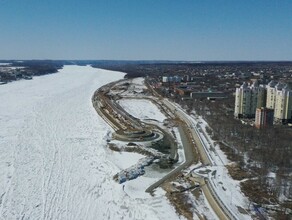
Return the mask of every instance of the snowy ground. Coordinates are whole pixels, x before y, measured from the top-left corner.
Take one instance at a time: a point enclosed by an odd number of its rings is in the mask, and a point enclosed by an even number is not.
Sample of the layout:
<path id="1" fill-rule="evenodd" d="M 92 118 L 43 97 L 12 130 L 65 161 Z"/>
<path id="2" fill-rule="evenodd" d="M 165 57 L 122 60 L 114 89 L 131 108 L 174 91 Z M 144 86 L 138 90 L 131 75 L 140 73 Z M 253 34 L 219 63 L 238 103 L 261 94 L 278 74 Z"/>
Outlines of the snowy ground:
<path id="1" fill-rule="evenodd" d="M 192 126 L 197 129 L 198 133 L 205 148 L 210 156 L 213 165 L 211 166 L 196 169 L 196 173 L 207 173 L 204 175 L 209 177 L 210 183 L 213 187 L 214 190 L 222 202 L 228 209 L 231 213 L 235 215 L 238 219 L 251 219 L 250 214 L 249 208 L 250 202 L 246 196 L 241 192 L 240 185 L 240 181 L 233 180 L 225 166 L 230 163 L 225 154 L 221 150 L 214 142 L 208 134 L 206 128 L 208 125 L 206 121 L 202 117 L 198 116 L 194 113 L 190 116 L 184 113 L 192 123 Z M 179 111 L 184 112 L 182 108 L 177 104 L 175 104 Z M 205 172 L 208 170 L 208 173 Z"/>
<path id="2" fill-rule="evenodd" d="M 203 171 L 208 168 L 211 172 L 208 174 L 210 182 L 213 186 L 214 189 L 222 201 L 229 209 L 233 214 L 241 219 L 251 219 L 249 215 L 248 207 L 250 202 L 244 195 L 241 191 L 240 186 L 240 181 L 234 180 L 232 178 L 229 174 L 227 168 L 224 166 L 230 163 L 226 156 L 214 142 L 208 134 L 206 128 L 208 125 L 206 121 L 201 117 L 198 117 L 196 120 L 193 116 L 192 120 L 197 126 L 200 136 L 210 156 L 213 163 L 213 167 L 202 168 L 196 171 L 198 172 Z"/>
<path id="3" fill-rule="evenodd" d="M 106 137 L 110 129 L 94 110 L 91 103 L 91 97 L 96 89 L 102 85 L 123 77 L 122 73 L 94 69 L 90 67 L 66 66 L 59 73 L 40 77 L 27 81 L 18 81 L 0 86 L 0 219 L 95 219 L 178 219 L 174 209 L 165 198 L 162 191 L 153 198 L 143 191 L 154 179 L 146 175 L 126 184 L 124 192 L 121 185 L 113 181 L 112 177 L 124 167 L 135 163 L 141 156 L 126 154 L 111 153 L 106 147 Z M 127 158 L 129 161 L 125 164 L 118 162 Z"/>
<path id="4" fill-rule="evenodd" d="M 124 97 L 144 97 L 144 90 L 147 89 L 147 88 L 144 83 L 144 78 L 140 77 L 137 78 L 129 79 L 116 84 L 116 85 L 121 89 L 117 91 L 111 90 L 110 94 L 119 94 L 123 96 Z M 127 84 L 129 85 L 124 85 Z"/>
<path id="5" fill-rule="evenodd" d="M 147 89 L 147 88 L 144 83 L 144 78 L 140 77 L 132 79 L 132 83 L 131 83 L 133 88 L 130 88 L 134 91 L 138 93 L 143 91 L 143 89 Z"/>
<path id="6" fill-rule="evenodd" d="M 158 108 L 158 107 L 149 100 L 143 99 L 121 99 L 120 101 L 119 99 L 119 104 L 130 114 L 137 118 L 141 119 L 142 120 L 153 119 L 158 121 L 159 122 L 164 122 L 162 121 L 166 119 L 166 117 Z"/>

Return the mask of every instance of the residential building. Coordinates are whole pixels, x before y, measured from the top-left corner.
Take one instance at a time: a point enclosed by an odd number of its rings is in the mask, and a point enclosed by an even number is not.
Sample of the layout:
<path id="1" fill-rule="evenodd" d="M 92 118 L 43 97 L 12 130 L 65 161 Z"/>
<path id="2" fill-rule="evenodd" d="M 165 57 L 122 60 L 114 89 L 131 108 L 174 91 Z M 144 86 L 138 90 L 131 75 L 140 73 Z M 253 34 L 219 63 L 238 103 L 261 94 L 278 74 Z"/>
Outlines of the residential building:
<path id="1" fill-rule="evenodd" d="M 200 99 L 204 98 L 215 99 L 225 98 L 228 96 L 223 92 L 215 91 L 211 92 L 213 91 L 201 91 L 199 92 L 191 92 L 190 97 L 194 99 Z"/>
<path id="2" fill-rule="evenodd" d="M 263 107 L 265 106 L 266 100 L 266 90 L 264 86 L 258 84 L 258 81 L 255 81 L 252 85 L 248 85 L 245 81 L 240 87 L 241 88 L 236 88 L 235 105 L 235 110 L 234 115 L 239 118 L 244 117 L 250 118 L 255 116 L 256 108 Z"/>
<path id="3" fill-rule="evenodd" d="M 257 100 L 254 100 L 255 104 L 256 102 L 256 107 L 259 108 L 264 107 L 266 106 L 267 92 L 267 91 L 264 85 L 259 85 L 257 91 L 256 90 L 257 94 Z"/>
<path id="4" fill-rule="evenodd" d="M 180 83 L 182 81 L 182 77 L 180 76 L 162 76 L 162 82 L 165 83 Z"/>
<path id="5" fill-rule="evenodd" d="M 165 83 L 169 82 L 169 77 L 167 76 L 163 76 L 162 78 L 162 82 Z"/>
<path id="6" fill-rule="evenodd" d="M 274 122 L 279 123 L 286 123 L 292 121 L 292 83 L 285 84 L 276 82 L 272 80 L 267 86 L 259 85 L 256 80 L 252 85 L 248 85 L 245 81 L 241 87 L 236 89 L 235 106 L 235 111 L 234 115 L 239 118 L 244 117 L 254 117 L 256 112 L 256 108 L 267 107 L 265 108 L 274 110 L 273 112 Z M 258 118 L 256 118 L 256 122 L 258 122 L 258 126 L 262 126 Z M 261 114 L 258 111 L 261 111 L 257 109 L 257 114 Z M 265 114 L 266 110 L 260 115 Z M 255 117 L 260 117 L 259 115 Z"/>
<path id="7" fill-rule="evenodd" d="M 273 124 L 274 116 L 274 111 L 273 109 L 269 109 L 265 107 L 260 107 L 262 108 L 257 108 L 256 110 L 255 123 L 255 127 L 258 128 L 263 128 L 274 125 Z"/>
<path id="8" fill-rule="evenodd" d="M 291 88 L 287 85 L 282 85 L 277 87 L 276 88 L 275 107 L 274 112 L 275 110 L 274 119 L 277 122 L 291 122 L 292 116 L 292 92 Z"/>
<path id="9" fill-rule="evenodd" d="M 276 90 L 275 86 L 278 84 L 273 80 L 271 82 L 270 81 L 266 87 L 267 91 L 266 106 L 266 107 L 270 109 L 274 109 L 275 107 Z"/>

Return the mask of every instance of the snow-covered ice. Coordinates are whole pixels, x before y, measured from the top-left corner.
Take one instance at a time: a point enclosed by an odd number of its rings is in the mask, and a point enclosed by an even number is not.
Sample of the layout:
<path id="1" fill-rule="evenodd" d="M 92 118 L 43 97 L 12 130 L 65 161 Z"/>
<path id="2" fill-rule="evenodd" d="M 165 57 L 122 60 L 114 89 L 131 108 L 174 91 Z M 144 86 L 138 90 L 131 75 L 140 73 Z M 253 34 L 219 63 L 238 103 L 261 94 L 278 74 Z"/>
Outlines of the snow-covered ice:
<path id="1" fill-rule="evenodd" d="M 65 66 L 59 73 L 35 78 L 29 81 L 18 81 L 0 86 L 0 218 L 7 219 L 152 219 L 179 219 L 174 209 L 163 195 L 152 197 L 140 189 L 140 183 L 148 177 L 136 179 L 123 190 L 121 185 L 115 182 L 112 178 L 125 164 L 117 165 L 119 155 L 110 153 L 106 146 L 106 137 L 111 129 L 98 115 L 92 107 L 91 100 L 94 91 L 100 86 L 123 77 L 123 73 L 95 69 L 91 67 Z M 133 163 L 140 158 L 136 156 L 131 159 L 131 154 L 126 154 Z"/>

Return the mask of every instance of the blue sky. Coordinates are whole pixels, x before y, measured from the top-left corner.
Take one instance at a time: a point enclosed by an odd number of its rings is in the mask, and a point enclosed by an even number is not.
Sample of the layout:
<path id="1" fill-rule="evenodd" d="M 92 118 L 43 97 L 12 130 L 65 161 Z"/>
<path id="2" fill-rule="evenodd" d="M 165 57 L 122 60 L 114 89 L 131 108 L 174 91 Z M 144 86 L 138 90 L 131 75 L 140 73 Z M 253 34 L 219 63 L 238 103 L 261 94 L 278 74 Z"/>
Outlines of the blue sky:
<path id="1" fill-rule="evenodd" d="M 214 60 L 292 60 L 292 0 L 166 0 L 55 0 L 0 0 L 0 59 L 111 59 L 134 60 L 187 60 L 191 61 Z"/>

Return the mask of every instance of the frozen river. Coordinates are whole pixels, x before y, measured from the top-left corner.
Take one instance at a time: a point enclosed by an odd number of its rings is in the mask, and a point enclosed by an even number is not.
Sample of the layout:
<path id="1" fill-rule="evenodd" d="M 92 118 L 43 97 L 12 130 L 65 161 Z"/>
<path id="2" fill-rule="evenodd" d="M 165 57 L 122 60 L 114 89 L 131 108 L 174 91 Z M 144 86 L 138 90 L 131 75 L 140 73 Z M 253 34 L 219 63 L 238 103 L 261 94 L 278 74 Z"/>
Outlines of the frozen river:
<path id="1" fill-rule="evenodd" d="M 59 73 L 35 78 L 28 81 L 19 81 L 0 86 L 0 219 L 94 219 L 179 219 L 174 210 L 163 195 L 149 196 L 135 186 L 139 185 L 138 179 L 126 186 L 124 192 L 121 186 L 112 180 L 112 176 L 121 169 L 117 161 L 131 158 L 131 154 L 119 155 L 110 152 L 106 147 L 106 137 L 111 130 L 97 114 L 91 105 L 91 97 L 97 88 L 109 82 L 123 78 L 123 73 L 95 69 L 90 67 L 70 66 L 65 66 Z M 134 160 L 138 160 L 137 155 L 133 156 Z"/>

